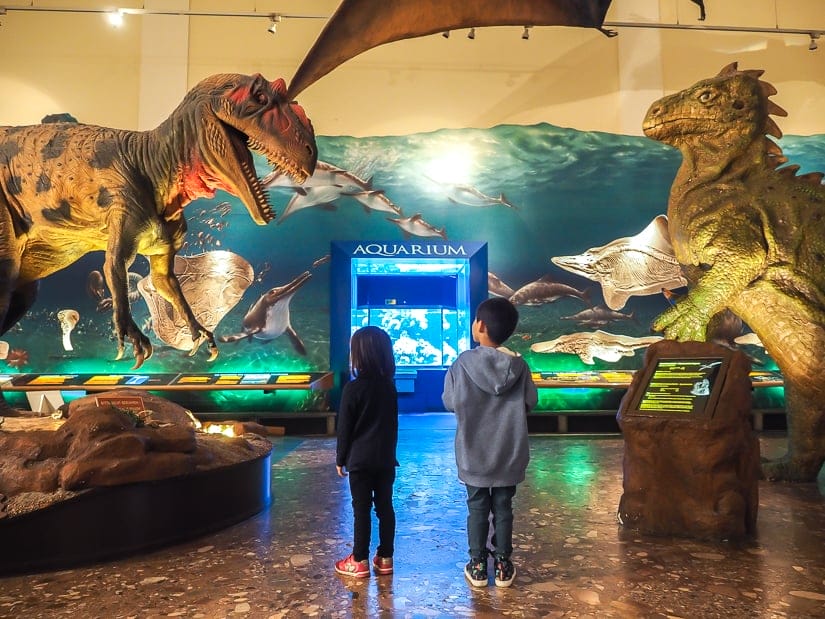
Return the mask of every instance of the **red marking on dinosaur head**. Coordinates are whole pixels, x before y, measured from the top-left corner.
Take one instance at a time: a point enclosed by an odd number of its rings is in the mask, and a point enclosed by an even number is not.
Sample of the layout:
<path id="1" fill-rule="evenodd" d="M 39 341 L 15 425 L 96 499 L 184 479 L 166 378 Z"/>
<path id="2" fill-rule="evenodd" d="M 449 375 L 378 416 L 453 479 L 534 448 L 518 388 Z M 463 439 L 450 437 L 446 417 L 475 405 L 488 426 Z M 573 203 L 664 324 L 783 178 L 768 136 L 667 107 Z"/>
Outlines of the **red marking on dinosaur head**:
<path id="1" fill-rule="evenodd" d="M 196 121 L 205 127 L 198 131 L 198 146 L 190 161 L 197 159 L 198 165 L 194 164 L 182 181 L 186 195 L 203 195 L 206 189 L 223 189 L 240 198 L 255 221 L 262 225 L 274 218 L 267 191 L 259 182 L 250 150 L 265 156 L 269 164 L 302 182 L 313 172 L 317 159 L 317 148 L 313 128 L 303 109 L 287 99 L 284 79 L 269 81 L 259 75 L 212 75 L 192 90 L 202 90 L 204 105 L 200 107 Z M 197 99 L 197 93 L 190 98 Z"/>

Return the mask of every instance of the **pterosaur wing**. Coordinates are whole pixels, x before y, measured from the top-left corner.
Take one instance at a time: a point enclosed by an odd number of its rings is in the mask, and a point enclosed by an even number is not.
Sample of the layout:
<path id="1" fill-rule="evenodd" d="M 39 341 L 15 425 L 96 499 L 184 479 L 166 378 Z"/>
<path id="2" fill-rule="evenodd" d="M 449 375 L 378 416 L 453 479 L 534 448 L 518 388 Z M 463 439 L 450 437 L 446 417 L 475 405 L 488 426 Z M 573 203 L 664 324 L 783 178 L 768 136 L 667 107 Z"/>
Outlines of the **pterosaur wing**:
<path id="1" fill-rule="evenodd" d="M 611 0 L 343 0 L 300 65 L 289 86 L 289 96 L 294 98 L 310 85 L 346 61 L 369 49 L 387 43 L 461 28 L 508 25 L 525 26 L 557 25 L 601 28 Z"/>

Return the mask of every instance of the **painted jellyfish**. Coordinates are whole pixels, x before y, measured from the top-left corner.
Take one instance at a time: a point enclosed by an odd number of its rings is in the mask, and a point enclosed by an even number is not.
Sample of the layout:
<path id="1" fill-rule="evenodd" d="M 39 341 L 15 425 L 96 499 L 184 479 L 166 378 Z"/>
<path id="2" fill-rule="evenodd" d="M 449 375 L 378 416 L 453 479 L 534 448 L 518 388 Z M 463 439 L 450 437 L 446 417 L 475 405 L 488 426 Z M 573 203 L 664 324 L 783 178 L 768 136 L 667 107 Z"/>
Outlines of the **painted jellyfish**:
<path id="1" fill-rule="evenodd" d="M 62 309 L 57 314 L 57 318 L 61 328 L 62 334 L 62 344 L 65 351 L 72 351 L 73 349 L 70 337 L 72 331 L 79 321 L 79 314 L 76 310 L 70 309 Z"/>

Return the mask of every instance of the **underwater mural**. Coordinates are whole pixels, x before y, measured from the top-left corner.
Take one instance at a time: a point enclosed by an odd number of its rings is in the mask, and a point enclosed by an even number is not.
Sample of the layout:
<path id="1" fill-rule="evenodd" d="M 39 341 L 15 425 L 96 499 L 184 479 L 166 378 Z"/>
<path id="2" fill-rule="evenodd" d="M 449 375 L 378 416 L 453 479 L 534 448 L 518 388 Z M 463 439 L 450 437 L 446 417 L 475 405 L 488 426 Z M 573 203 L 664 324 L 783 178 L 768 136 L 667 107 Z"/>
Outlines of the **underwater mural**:
<path id="1" fill-rule="evenodd" d="M 205 354 L 192 356 L 155 332 L 153 311 L 136 284 L 149 273 L 148 262 L 139 256 L 129 270 L 129 297 L 134 320 L 148 334 L 155 354 L 144 362 L 141 372 L 321 372 L 329 370 L 330 292 L 328 257 L 332 241 L 368 239 L 398 241 L 435 230 L 451 241 L 487 242 L 489 293 L 508 297 L 518 304 L 521 321 L 508 346 L 524 355 L 534 371 L 633 370 L 641 366 L 645 342 L 652 341 L 651 322 L 687 291 L 668 256 L 673 254 L 662 234 L 670 186 L 681 159 L 677 150 L 643 137 L 587 132 L 540 124 L 381 137 L 317 136 L 319 159 L 316 172 L 302 187 L 270 168 L 263 156 L 253 159 L 276 215 L 273 226 L 255 226 L 239 199 L 223 192 L 195 202 L 186 210 L 188 231 L 178 256 L 184 258 L 228 252 L 250 266 L 236 292 L 237 300 L 214 324 L 221 355 L 209 363 Z M 42 281 L 38 301 L 14 328 L 2 336 L 0 372 L 127 372 L 134 360 L 115 360 L 110 314 L 105 310 L 109 293 L 100 278 L 104 253 L 95 252 Z M 262 394 L 256 403 L 235 402 L 231 392 L 212 392 L 210 402 L 197 402 L 198 410 L 231 406 L 236 410 L 311 410 L 318 406 L 317 393 Z M 805 171 L 816 171 L 825 159 L 825 135 L 805 137 L 785 136 L 781 141 L 783 152 Z M 725 337 L 748 353 L 762 370 L 777 367 L 745 324 L 738 324 Z M 301 278 L 305 272 L 311 273 L 294 293 L 281 295 L 281 317 L 252 311 L 268 292 Z M 72 350 L 64 350 L 59 311 L 76 310 L 78 318 L 70 333 Z M 631 246 L 642 259 L 628 264 L 629 253 L 611 252 L 618 246 Z M 298 199 L 316 194 L 324 199 L 309 207 L 297 208 Z M 548 390 L 539 407 L 554 408 L 558 390 Z M 273 337 L 255 337 L 253 331 L 271 325 Z M 621 267 L 605 268 L 617 255 L 626 261 Z M 540 345 L 566 336 L 567 345 Z M 418 225 L 402 227 L 398 220 L 418 221 Z M 209 292 L 203 300 L 218 303 L 216 294 Z"/>

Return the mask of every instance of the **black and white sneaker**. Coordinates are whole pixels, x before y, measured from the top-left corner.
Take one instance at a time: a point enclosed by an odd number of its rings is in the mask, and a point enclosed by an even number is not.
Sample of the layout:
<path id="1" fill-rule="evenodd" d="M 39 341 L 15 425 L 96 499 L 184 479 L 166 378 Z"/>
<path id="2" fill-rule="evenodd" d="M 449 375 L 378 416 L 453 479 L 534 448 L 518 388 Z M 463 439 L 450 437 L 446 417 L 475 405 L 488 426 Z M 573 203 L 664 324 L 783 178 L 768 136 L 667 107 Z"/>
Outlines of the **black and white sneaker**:
<path id="1" fill-rule="evenodd" d="M 486 559 L 472 559 L 465 565 L 464 572 L 466 578 L 470 584 L 476 587 L 486 587 L 488 583 L 487 560 Z"/>
<path id="2" fill-rule="evenodd" d="M 516 570 L 511 560 L 508 558 L 501 556 L 496 558 L 495 563 L 495 583 L 497 587 L 509 587 L 513 582 L 516 574 Z"/>

